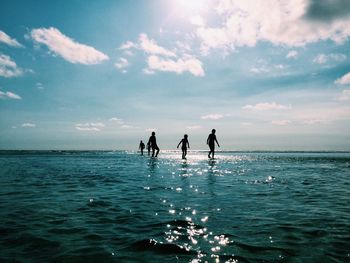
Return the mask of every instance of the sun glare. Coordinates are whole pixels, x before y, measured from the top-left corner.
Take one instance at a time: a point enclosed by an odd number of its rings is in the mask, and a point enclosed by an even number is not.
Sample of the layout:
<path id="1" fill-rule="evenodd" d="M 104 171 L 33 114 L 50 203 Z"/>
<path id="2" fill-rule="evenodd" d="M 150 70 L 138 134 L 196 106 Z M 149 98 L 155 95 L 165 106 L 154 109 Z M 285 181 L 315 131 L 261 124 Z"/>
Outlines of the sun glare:
<path id="1" fill-rule="evenodd" d="M 186 15 L 193 15 L 198 14 L 204 12 L 208 10 L 208 6 L 209 2 L 208 0 L 174 0 L 172 6 L 179 12 Z"/>

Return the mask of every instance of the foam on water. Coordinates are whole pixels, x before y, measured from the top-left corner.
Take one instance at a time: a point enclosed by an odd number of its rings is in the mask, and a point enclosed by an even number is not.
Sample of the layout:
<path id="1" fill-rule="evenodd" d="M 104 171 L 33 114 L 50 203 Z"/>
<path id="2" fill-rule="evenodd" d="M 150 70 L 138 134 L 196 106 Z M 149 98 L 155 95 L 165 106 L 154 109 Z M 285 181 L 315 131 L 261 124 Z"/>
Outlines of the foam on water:
<path id="1" fill-rule="evenodd" d="M 185 161 L 178 152 L 162 152 L 156 160 L 133 152 L 1 152 L 0 157 L 0 218 L 1 263 L 15 260 L 27 262 L 83 262 L 87 261 L 120 262 L 250 262 L 264 261 L 291 262 L 349 261 L 350 214 L 349 210 L 350 190 L 350 153 L 218 153 L 215 160 L 208 160 L 206 152 L 190 152 Z"/>

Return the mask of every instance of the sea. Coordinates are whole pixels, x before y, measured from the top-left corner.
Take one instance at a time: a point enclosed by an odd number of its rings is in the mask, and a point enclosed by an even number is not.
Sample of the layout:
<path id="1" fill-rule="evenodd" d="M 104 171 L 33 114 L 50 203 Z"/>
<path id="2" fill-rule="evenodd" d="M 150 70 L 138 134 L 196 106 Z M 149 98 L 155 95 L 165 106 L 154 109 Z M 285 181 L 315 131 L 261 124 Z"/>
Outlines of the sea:
<path id="1" fill-rule="evenodd" d="M 181 152 L 161 151 L 158 157 L 141 156 L 139 152 L 117 151 L 0 151 L 0 262 L 214 262 L 350 262 L 350 153 L 344 152 L 218 152 L 213 160 L 208 159 L 207 152 L 190 151 L 186 160 L 181 160 Z"/>

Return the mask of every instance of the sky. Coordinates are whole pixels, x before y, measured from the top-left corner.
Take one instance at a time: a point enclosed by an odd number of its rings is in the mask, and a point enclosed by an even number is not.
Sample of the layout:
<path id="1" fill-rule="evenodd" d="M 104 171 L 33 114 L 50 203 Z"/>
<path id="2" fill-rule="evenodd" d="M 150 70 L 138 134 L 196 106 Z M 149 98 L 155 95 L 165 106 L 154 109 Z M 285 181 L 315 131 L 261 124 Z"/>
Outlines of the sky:
<path id="1" fill-rule="evenodd" d="M 158 145 L 162 149 L 174 149 L 185 133 L 189 135 L 191 150 L 207 149 L 206 138 L 214 127 L 222 150 L 350 150 L 350 2 L 346 0 L 211 0 L 86 1 L 78 0 L 62 1 L 0 0 L 0 149 L 67 150 L 136 150 L 140 140 L 147 141 L 152 131 L 156 131 Z"/>

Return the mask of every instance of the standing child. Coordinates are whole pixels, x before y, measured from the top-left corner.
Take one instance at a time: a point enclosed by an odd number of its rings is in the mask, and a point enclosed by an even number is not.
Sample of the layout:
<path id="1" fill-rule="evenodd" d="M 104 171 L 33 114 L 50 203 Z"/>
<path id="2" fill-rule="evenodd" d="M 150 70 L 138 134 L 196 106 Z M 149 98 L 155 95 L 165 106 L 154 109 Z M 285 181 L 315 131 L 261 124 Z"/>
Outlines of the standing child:
<path id="1" fill-rule="evenodd" d="M 145 145 L 141 139 L 140 143 L 139 148 L 141 152 L 141 155 L 143 155 L 143 151 L 145 147 Z"/>
<path id="2" fill-rule="evenodd" d="M 210 150 L 208 156 L 208 158 L 210 158 L 214 159 L 215 149 L 215 141 L 217 144 L 219 148 L 220 146 L 216 138 L 216 135 L 215 134 L 216 130 L 214 129 L 212 129 L 212 133 L 210 134 L 209 135 L 207 141 L 208 146 L 209 145 Z M 210 156 L 212 153 L 212 157 Z"/>
<path id="3" fill-rule="evenodd" d="M 188 140 L 188 135 L 186 134 L 185 133 L 184 137 L 179 143 L 177 147 L 178 149 L 179 147 L 179 145 L 182 144 L 182 148 L 181 146 L 182 152 L 182 159 L 186 159 L 187 151 L 187 145 L 189 149 L 190 147 Z"/>
<path id="4" fill-rule="evenodd" d="M 156 139 L 155 132 L 152 132 L 152 134 L 149 139 L 148 143 L 152 149 L 152 157 L 157 157 L 160 150 L 156 142 Z M 156 150 L 156 155 L 155 153 Z"/>

